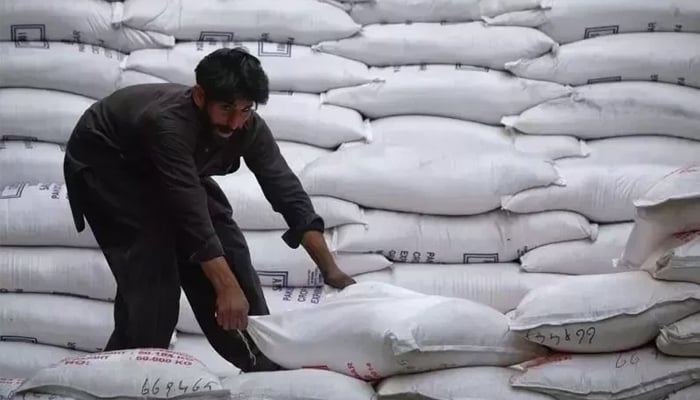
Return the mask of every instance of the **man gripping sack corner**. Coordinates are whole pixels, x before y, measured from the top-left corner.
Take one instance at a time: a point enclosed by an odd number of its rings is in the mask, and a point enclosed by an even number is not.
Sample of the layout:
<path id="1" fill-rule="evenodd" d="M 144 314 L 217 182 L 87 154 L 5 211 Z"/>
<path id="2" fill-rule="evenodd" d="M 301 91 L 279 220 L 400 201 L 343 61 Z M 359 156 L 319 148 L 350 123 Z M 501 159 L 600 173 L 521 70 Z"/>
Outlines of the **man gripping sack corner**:
<path id="1" fill-rule="evenodd" d="M 280 368 L 258 351 L 246 331 L 248 315 L 267 315 L 269 311 L 243 235 L 232 217 L 232 206 L 211 176 L 230 174 L 239 169 L 241 156 L 256 177 L 267 199 L 275 211 L 282 214 L 289 228 L 282 238 L 292 249 L 302 245 L 319 268 L 326 284 L 341 289 L 356 282 L 336 265 L 323 237 L 324 221 L 316 214 L 309 197 L 283 157 L 265 121 L 254 111 L 257 105 L 266 103 L 269 96 L 268 79 L 258 59 L 242 49 L 223 48 L 205 56 L 195 68 L 196 85 L 189 87 L 170 83 L 137 85 L 120 89 L 92 105 L 79 120 L 67 144 L 64 171 L 74 221 L 79 232 L 83 232 L 87 221 L 109 265 L 117 284 L 114 308 L 114 329 L 104 351 L 146 347 L 167 348 L 178 319 L 180 293 L 182 288 L 208 341 L 221 356 L 245 372 L 273 370 Z"/>

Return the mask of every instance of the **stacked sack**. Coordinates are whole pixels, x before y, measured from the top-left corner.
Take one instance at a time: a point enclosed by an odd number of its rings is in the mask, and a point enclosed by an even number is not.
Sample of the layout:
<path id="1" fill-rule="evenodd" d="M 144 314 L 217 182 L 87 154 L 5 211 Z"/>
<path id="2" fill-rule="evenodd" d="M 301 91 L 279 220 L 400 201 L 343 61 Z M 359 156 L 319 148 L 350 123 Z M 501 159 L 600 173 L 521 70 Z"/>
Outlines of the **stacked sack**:
<path id="1" fill-rule="evenodd" d="M 0 176 L 2 225 L 0 229 L 0 285 L 2 305 L 0 336 L 4 354 L 18 354 L 22 357 L 2 358 L 0 371 L 17 378 L 77 351 L 98 352 L 105 345 L 112 329 L 112 302 L 116 289 L 111 273 L 89 230 L 78 236 L 72 222 L 62 170 L 65 143 L 82 113 L 93 103 L 118 88 L 138 83 L 170 81 L 190 85 L 194 83 L 194 66 L 206 54 L 221 46 L 244 45 L 264 62 L 274 92 L 268 105 L 260 110 L 274 131 L 283 154 L 294 171 L 345 142 L 367 139 L 362 119 L 357 111 L 330 106 L 320 106 L 320 93 L 331 88 L 370 81 L 367 67 L 361 63 L 311 52 L 308 46 L 319 41 L 344 37 L 360 29 L 343 10 L 315 1 L 301 1 L 293 8 L 295 19 L 289 22 L 290 8 L 279 1 L 262 2 L 253 8 L 237 3 L 226 9 L 189 1 L 184 8 L 177 2 L 130 1 L 117 3 L 95 0 L 81 2 L 79 12 L 69 14 L 65 5 L 33 1 L 19 3 L 5 2 L 0 9 L 2 32 L 14 32 L 0 46 L 3 61 L 0 65 Z M 244 231 L 254 264 L 259 271 L 272 312 L 280 312 L 294 304 L 312 304 L 321 295 L 323 283 L 318 270 L 303 249 L 290 250 L 281 239 L 286 222 L 269 206 L 254 176 L 244 165 L 236 175 L 216 178 L 231 201 L 237 223 Z M 189 333 L 180 335 L 173 348 L 200 356 L 223 375 L 236 370 L 214 353 L 202 335 L 183 294 L 179 331 Z M 363 221 L 363 213 L 357 204 L 329 197 L 313 196 L 313 204 L 326 222 L 329 245 L 333 248 L 333 227 Z M 258 21 L 262 15 L 270 16 L 270 26 L 253 25 L 241 26 L 235 37 L 251 41 L 242 43 L 218 43 L 210 36 L 192 35 L 193 28 L 179 13 L 216 25 L 195 29 L 221 33 L 230 25 L 232 16 L 242 16 L 244 21 Z M 392 263 L 380 255 L 336 254 L 339 264 L 352 274 L 385 268 Z M 257 42 L 262 38 L 285 40 L 281 43 Z M 153 26 L 138 26 L 147 19 Z M 226 17 L 214 23 L 213 15 Z M 155 15 L 165 18 L 160 26 Z"/>
<path id="2" fill-rule="evenodd" d="M 695 399 L 700 392 L 700 352 L 697 344 L 700 334 L 700 164 L 690 167 L 680 168 L 652 185 L 650 189 L 635 201 L 636 214 L 632 229 L 620 258 L 615 263 L 622 273 L 578 276 L 561 283 L 533 290 L 523 300 L 516 310 L 509 314 L 511 331 L 529 340 L 565 354 L 523 363 L 524 374 L 512 380 L 513 387 L 548 394 L 557 398 L 586 399 L 600 398 L 629 399 Z"/>
<path id="3" fill-rule="evenodd" d="M 110 272 L 90 233 L 78 235 L 72 223 L 62 171 L 65 144 L 80 115 L 97 99 L 109 94 L 115 89 L 126 52 L 145 47 L 161 47 L 175 44 L 171 36 L 145 30 L 114 26 L 111 18 L 121 10 L 122 4 L 96 0 L 46 2 L 31 0 L 27 1 L 7 1 L 0 4 L 0 169 L 0 312 L 0 371 L 6 376 L 21 377 L 62 358 L 101 350 L 112 332 L 112 301 L 116 289 Z"/>
<path id="4" fill-rule="evenodd" d="M 530 249 L 554 243 L 595 238 L 598 227 L 574 212 L 557 210 L 520 215 L 501 210 L 501 197 L 529 189 L 557 187 L 565 184 L 553 161 L 565 157 L 584 157 L 589 153 L 583 141 L 571 136 L 537 136 L 509 133 L 500 122 L 504 116 L 520 113 L 541 103 L 568 95 L 571 89 L 565 85 L 515 77 L 503 67 L 509 60 L 542 56 L 557 46 L 556 42 L 534 28 L 522 27 L 490 27 L 479 18 L 522 9 L 523 5 L 491 1 L 444 2 L 419 1 L 348 2 L 345 7 L 362 29 L 350 38 L 324 41 L 312 47 L 316 51 L 362 62 L 368 66 L 373 82 L 328 90 L 323 97 L 324 104 L 359 110 L 371 135 L 371 143 L 342 145 L 340 149 L 305 166 L 299 177 L 311 195 L 331 196 L 357 203 L 364 209 L 365 225 L 346 225 L 337 229 L 336 244 L 338 251 L 359 254 L 382 254 L 395 264 L 389 269 L 358 276 L 359 281 L 382 281 L 428 294 L 451 296 L 477 301 L 505 312 L 513 309 L 530 289 L 563 279 L 555 274 L 522 274 L 516 260 Z"/>
<path id="5" fill-rule="evenodd" d="M 506 69 L 520 77 L 573 86 L 571 95 L 544 102 L 519 113 L 504 117 L 502 122 L 515 132 L 534 135 L 571 135 L 587 141 L 591 154 L 585 158 L 558 160 L 557 164 L 567 186 L 526 190 L 503 199 L 502 208 L 520 213 L 565 210 L 580 213 L 600 226 L 597 240 L 562 243 L 536 249 L 522 256 L 522 266 L 526 271 L 561 273 L 579 275 L 616 272 L 610 260 L 620 255 L 631 230 L 634 211 L 633 201 L 643 195 L 657 181 L 677 169 L 700 161 L 700 6 L 695 1 L 660 1 L 642 5 L 627 1 L 534 1 L 531 9 L 508 13 L 485 19 L 491 26 L 528 26 L 538 28 L 560 44 L 552 51 L 539 57 L 515 59 L 505 64 Z"/>

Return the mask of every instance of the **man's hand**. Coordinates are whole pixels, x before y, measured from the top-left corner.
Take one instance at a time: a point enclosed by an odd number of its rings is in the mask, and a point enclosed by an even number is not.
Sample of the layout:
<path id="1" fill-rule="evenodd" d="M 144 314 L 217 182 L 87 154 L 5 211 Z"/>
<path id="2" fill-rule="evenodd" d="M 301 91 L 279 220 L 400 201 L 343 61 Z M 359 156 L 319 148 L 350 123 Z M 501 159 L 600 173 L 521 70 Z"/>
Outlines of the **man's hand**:
<path id="1" fill-rule="evenodd" d="M 356 281 L 351 277 L 338 268 L 337 267 L 327 272 L 322 272 L 322 274 L 325 284 L 338 289 L 343 289 L 348 286 L 356 283 Z"/>
<path id="2" fill-rule="evenodd" d="M 227 288 L 217 293 L 216 306 L 216 312 L 215 316 L 219 325 L 225 330 L 244 330 L 247 328 L 248 318 L 249 304 L 242 291 L 233 287 Z"/>
<path id="3" fill-rule="evenodd" d="M 247 329 L 249 304 L 236 278 L 224 257 L 218 257 L 211 260 L 205 261 L 201 263 L 203 271 L 210 281 L 216 292 L 216 302 L 215 317 L 219 325 L 226 330 L 243 330 Z"/>
<path id="4" fill-rule="evenodd" d="M 357 282 L 337 267 L 333 257 L 328 248 L 324 237 L 322 233 L 317 231 L 308 231 L 303 235 L 302 244 L 321 272 L 324 279 L 325 284 L 338 289 L 342 289 Z"/>

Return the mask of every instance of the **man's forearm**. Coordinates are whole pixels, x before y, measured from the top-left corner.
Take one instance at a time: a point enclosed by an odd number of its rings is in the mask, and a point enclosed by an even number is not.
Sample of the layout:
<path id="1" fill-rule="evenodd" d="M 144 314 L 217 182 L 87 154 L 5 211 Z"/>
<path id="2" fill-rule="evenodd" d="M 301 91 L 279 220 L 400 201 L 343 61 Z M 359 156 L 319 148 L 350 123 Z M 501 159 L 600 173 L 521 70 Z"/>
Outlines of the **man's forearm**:
<path id="1" fill-rule="evenodd" d="M 326 272 L 331 270 L 337 268 L 335 261 L 326 243 L 323 233 L 313 230 L 305 232 L 302 238 L 302 244 L 311 258 L 322 272 Z"/>
<path id="2" fill-rule="evenodd" d="M 225 257 L 221 256 L 210 260 L 201 262 L 201 264 L 203 271 L 213 286 L 216 292 L 219 293 L 227 289 L 232 289 L 241 290 L 240 286 L 235 276 L 232 272 Z"/>

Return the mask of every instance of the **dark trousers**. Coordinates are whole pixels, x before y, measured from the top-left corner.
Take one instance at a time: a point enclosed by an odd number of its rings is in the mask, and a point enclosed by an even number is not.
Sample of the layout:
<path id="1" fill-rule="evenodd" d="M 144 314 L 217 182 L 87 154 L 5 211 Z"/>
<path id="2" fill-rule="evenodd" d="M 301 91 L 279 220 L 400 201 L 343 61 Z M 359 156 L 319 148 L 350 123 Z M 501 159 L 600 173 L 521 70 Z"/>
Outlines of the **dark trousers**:
<path id="1" fill-rule="evenodd" d="M 215 318 L 216 292 L 199 265 L 186 261 L 188 255 L 178 253 L 177 235 L 165 210 L 167 205 L 152 181 L 117 164 L 109 168 L 84 167 L 66 179 L 73 210 L 79 209 L 85 217 L 109 265 L 117 283 L 114 311 L 115 328 L 106 346 L 105 351 L 146 347 L 167 348 L 178 320 L 181 286 L 184 291 L 203 332 L 214 349 L 224 358 L 245 372 L 278 369 L 257 348 L 248 334 L 244 332 L 245 341 L 237 331 L 226 331 L 219 326 Z M 209 214 L 225 252 L 225 256 L 250 305 L 249 315 L 265 315 L 269 313 L 257 274 L 252 265 L 248 248 L 244 236 L 232 218 L 232 209 L 224 193 L 210 177 L 201 181 L 207 193 Z M 66 159 L 66 174 L 74 170 Z"/>

